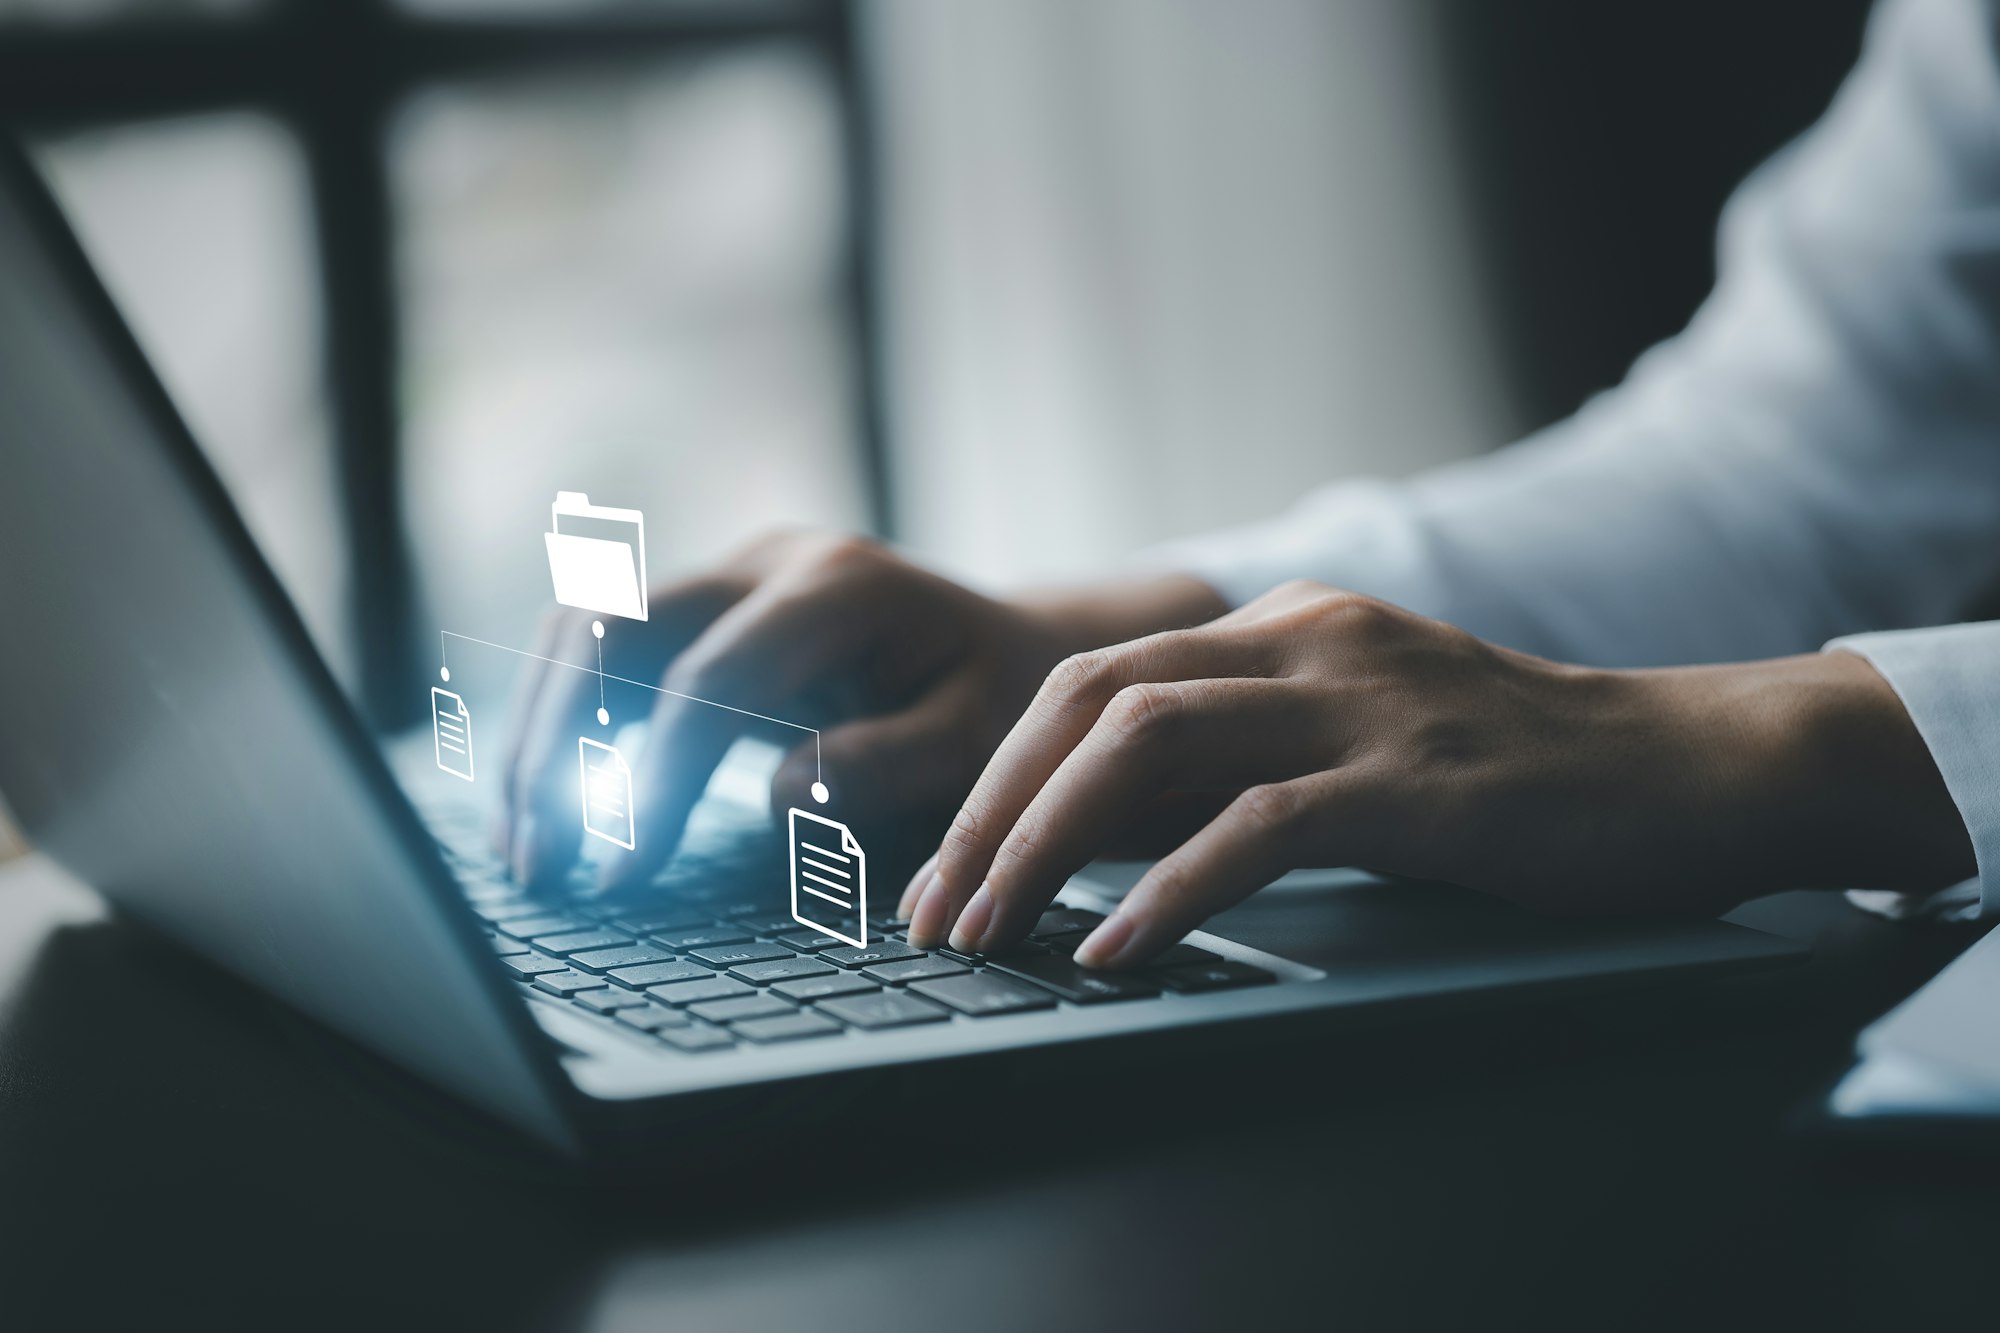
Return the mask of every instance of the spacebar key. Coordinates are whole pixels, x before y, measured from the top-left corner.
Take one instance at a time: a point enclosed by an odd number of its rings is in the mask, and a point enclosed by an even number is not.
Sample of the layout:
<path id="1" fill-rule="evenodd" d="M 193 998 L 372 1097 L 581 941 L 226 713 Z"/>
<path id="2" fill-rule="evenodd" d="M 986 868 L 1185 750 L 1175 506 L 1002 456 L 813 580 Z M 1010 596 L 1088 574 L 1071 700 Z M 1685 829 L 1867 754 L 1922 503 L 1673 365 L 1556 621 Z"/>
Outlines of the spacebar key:
<path id="1" fill-rule="evenodd" d="M 1139 977 L 1124 973 L 1095 971 L 1078 966 L 1069 958 L 1059 955 L 1035 955 L 1008 957 L 1004 955 L 987 959 L 990 969 L 1018 977 L 1050 990 L 1062 999 L 1081 1004 L 1151 997 L 1159 994 L 1158 987 Z"/>

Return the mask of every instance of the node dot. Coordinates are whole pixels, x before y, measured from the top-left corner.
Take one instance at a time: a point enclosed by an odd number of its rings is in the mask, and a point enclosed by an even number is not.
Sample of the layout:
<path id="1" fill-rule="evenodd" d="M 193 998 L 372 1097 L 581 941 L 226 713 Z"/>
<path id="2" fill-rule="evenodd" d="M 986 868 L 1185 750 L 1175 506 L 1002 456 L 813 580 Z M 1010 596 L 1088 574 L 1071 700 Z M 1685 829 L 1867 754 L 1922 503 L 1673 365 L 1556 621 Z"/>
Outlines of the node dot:
<path id="1" fill-rule="evenodd" d="M 601 640 L 604 636 L 605 632 L 604 626 L 601 620 L 594 620 L 592 624 L 592 630 L 594 637 Z"/>
<path id="2" fill-rule="evenodd" d="M 610 716 L 607 709 L 600 707 L 596 713 L 597 719 L 601 725 L 609 725 Z"/>
<path id="3" fill-rule="evenodd" d="M 451 678 L 449 669 L 445 667 L 440 667 L 440 676 L 443 681 L 449 682 Z"/>
<path id="4" fill-rule="evenodd" d="M 825 783 L 816 781 L 811 786 L 811 793 L 815 801 L 822 804 L 827 803 L 831 797 Z"/>

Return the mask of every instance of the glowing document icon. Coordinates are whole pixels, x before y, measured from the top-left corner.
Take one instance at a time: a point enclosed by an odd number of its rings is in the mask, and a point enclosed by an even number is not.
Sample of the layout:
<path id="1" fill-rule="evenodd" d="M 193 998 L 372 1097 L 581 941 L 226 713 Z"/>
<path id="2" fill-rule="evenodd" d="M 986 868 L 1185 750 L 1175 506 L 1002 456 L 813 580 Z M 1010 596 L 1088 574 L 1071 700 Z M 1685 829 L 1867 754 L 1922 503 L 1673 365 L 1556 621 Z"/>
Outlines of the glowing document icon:
<path id="1" fill-rule="evenodd" d="M 468 781 L 474 780 L 474 765 L 470 714 L 462 698 L 451 691 L 433 687 L 431 691 L 433 700 L 434 744 L 438 769 Z"/>
<path id="2" fill-rule="evenodd" d="M 552 523 L 545 539 L 556 600 L 566 606 L 642 621 L 648 618 L 643 520 L 641 511 L 594 506 L 584 493 L 559 492 L 552 506 Z"/>
<path id="3" fill-rule="evenodd" d="M 579 750 L 584 831 L 628 850 L 635 848 L 631 772 L 618 749 L 586 737 L 579 737 Z"/>
<path id="4" fill-rule="evenodd" d="M 866 947 L 866 855 L 846 825 L 794 807 L 789 812 L 789 838 L 793 920 L 857 947 Z"/>

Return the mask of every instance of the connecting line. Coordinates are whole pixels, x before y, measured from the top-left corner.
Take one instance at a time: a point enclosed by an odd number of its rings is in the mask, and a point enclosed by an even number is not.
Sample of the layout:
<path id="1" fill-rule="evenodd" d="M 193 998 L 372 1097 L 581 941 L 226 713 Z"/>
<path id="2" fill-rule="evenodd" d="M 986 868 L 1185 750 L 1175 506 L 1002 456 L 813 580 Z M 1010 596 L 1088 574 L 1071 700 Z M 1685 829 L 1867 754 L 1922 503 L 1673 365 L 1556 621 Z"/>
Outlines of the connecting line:
<path id="1" fill-rule="evenodd" d="M 603 700 L 603 682 L 607 679 L 792 729 L 811 733 L 814 739 L 816 780 L 823 781 L 821 766 L 821 733 L 819 729 L 621 676 L 606 674 L 602 669 L 602 644 L 598 641 L 599 666 L 595 673 L 599 677 L 601 705 Z M 456 639 L 577 671 L 590 672 L 592 668 L 529 652 L 501 644 L 447 631 L 440 630 L 440 657 L 443 665 L 446 639 Z"/>

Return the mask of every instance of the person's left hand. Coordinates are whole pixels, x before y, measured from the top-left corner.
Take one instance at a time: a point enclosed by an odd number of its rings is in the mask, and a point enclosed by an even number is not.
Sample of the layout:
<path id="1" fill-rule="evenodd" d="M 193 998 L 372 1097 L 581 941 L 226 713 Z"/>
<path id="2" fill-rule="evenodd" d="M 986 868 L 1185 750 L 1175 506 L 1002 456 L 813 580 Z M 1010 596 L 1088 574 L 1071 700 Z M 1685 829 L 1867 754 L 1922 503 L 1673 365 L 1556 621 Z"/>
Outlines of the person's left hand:
<path id="1" fill-rule="evenodd" d="M 1286 586 L 1217 621 L 1070 658 L 1054 671 L 986 768 L 936 855 L 903 896 L 913 945 L 989 953 L 1021 938 L 1070 876 L 1113 842 L 1165 854 L 1075 955 L 1083 965 L 1114 968 L 1142 960 L 1294 867 L 1354 865 L 1484 889 L 1538 909 L 1572 911 L 1720 910 L 1758 892 L 1810 883 L 1940 885 L 1970 872 L 1970 844 L 1934 766 L 1895 694 L 1864 660 L 1839 652 L 1736 666 L 1619 672 L 1566 666 L 1495 647 L 1459 630 L 1368 598 L 1302 582 Z"/>

